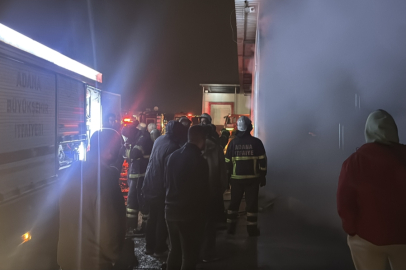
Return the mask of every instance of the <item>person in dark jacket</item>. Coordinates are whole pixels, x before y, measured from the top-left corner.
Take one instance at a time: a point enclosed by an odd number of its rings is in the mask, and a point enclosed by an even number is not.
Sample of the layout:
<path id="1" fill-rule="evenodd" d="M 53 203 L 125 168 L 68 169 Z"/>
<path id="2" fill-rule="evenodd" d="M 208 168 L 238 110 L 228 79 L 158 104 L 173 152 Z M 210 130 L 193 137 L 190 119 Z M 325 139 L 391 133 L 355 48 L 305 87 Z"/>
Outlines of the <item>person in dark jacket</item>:
<path id="1" fill-rule="evenodd" d="M 168 248 L 166 242 L 168 234 L 165 222 L 164 204 L 165 202 L 164 171 L 166 158 L 172 153 L 179 148 L 181 123 L 172 120 L 168 122 L 166 129 L 166 134 L 159 137 L 154 143 L 149 162 L 146 171 L 144 182 L 142 189 L 146 202 L 149 207 L 149 218 L 147 222 L 146 233 L 146 247 L 145 254 L 159 256 L 164 255 Z"/>
<path id="2" fill-rule="evenodd" d="M 153 129 L 150 133 L 151 139 L 154 143 L 155 142 L 157 138 L 161 136 L 161 132 L 157 129 Z"/>
<path id="3" fill-rule="evenodd" d="M 117 130 L 117 122 L 116 115 L 113 113 L 109 113 L 104 117 L 103 122 L 103 128 L 110 128 L 116 130 Z"/>
<path id="4" fill-rule="evenodd" d="M 231 185 L 231 201 L 227 212 L 228 234 L 234 234 L 237 220 L 239 207 L 244 194 L 245 194 L 247 217 L 247 229 L 249 236 L 259 236 L 260 232 L 257 226 L 258 208 L 258 197 L 259 187 L 265 186 L 266 182 L 267 164 L 267 160 L 265 150 L 261 140 L 255 137 L 251 136 L 252 124 L 250 119 L 245 116 L 241 116 L 237 122 L 237 128 L 236 137 L 229 143 L 226 154 L 225 160 L 228 167 L 228 173 Z"/>
<path id="5" fill-rule="evenodd" d="M 207 216 L 209 196 L 209 168 L 207 162 L 202 155 L 206 142 L 206 133 L 204 127 L 197 125 L 189 129 L 188 143 L 184 145 L 181 149 L 175 151 L 169 158 L 167 162 L 165 174 L 166 197 L 165 202 L 165 215 L 172 247 L 169 253 L 167 264 L 168 270 L 189 269 L 195 269 L 198 259 L 201 244 L 201 240 Z"/>
<path id="6" fill-rule="evenodd" d="M 63 181 L 59 206 L 60 210 L 60 223 L 57 262 L 63 270 L 108 270 L 113 268 L 113 264 L 118 260 L 125 238 L 125 206 L 119 183 L 119 171 L 109 165 L 114 163 L 118 156 L 121 145 L 121 136 L 115 131 L 111 129 L 103 129 L 94 133 L 90 141 L 90 150 L 87 162 L 78 162 L 71 168 L 71 172 Z"/>
<path id="7" fill-rule="evenodd" d="M 207 136 L 205 149 L 203 157 L 205 158 L 208 164 L 209 172 L 209 191 L 210 196 L 209 201 L 209 208 L 208 219 L 205 228 L 202 250 L 202 258 L 203 262 L 213 261 L 217 259 L 216 248 L 216 234 L 217 224 L 220 223 L 225 222 L 224 209 L 224 204 L 223 195 L 228 186 L 227 171 L 226 169 L 224 153 L 222 147 L 217 143 L 215 138 L 212 137 L 212 128 L 207 125 L 205 127 Z"/>
<path id="8" fill-rule="evenodd" d="M 188 140 L 188 131 L 192 122 L 185 116 L 181 116 L 179 119 L 179 121 L 182 125 L 181 140 L 180 145 L 183 146 Z"/>
<path id="9" fill-rule="evenodd" d="M 348 235 L 348 242 L 352 255 L 353 261 L 357 270 L 376 269 L 385 269 L 388 260 L 392 269 L 406 269 L 406 176 L 406 146 L 399 143 L 398 130 L 395 122 L 390 114 L 382 110 L 377 110 L 369 115 L 365 128 L 366 143 L 355 152 L 344 162 L 340 173 L 337 196 L 337 202 L 338 212 L 342 220 L 343 229 Z"/>
<path id="10" fill-rule="evenodd" d="M 212 138 L 216 140 L 216 144 L 217 142 L 218 144 L 219 136 L 216 130 L 216 126 L 213 124 L 212 123 L 212 118 L 209 114 L 205 113 L 203 113 L 200 117 L 200 125 L 205 126 L 209 126 L 213 129 L 210 132 L 210 136 L 211 134 Z"/>
<path id="11" fill-rule="evenodd" d="M 152 123 L 148 124 L 147 130 L 149 133 L 152 141 L 155 142 L 155 141 L 161 134 L 161 133 L 157 128 L 156 124 L 155 123 Z"/>
<path id="12" fill-rule="evenodd" d="M 130 162 L 128 178 L 129 186 L 129 190 L 127 200 L 127 218 L 129 226 L 128 235 L 140 237 L 144 236 L 146 223 L 148 218 L 148 210 L 145 205 L 142 190 L 143 183 L 146 170 L 149 160 L 153 145 L 150 135 L 146 129 L 145 123 L 140 123 L 138 126 L 139 133 L 137 142 L 132 147 L 128 157 L 127 157 Z M 142 220 L 141 228 L 138 230 L 138 216 L 141 212 Z"/>
<path id="13" fill-rule="evenodd" d="M 230 136 L 230 132 L 228 130 L 224 129 L 223 130 L 222 128 L 220 137 L 219 139 L 219 143 L 224 150 L 225 148 L 228 144 Z"/>

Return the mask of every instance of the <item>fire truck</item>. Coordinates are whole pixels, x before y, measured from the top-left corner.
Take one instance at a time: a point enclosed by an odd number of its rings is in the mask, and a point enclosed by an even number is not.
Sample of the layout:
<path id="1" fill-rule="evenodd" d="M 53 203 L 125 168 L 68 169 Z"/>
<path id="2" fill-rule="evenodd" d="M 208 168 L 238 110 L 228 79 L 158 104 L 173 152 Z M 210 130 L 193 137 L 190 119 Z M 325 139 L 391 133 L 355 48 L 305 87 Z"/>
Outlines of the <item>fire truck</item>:
<path id="1" fill-rule="evenodd" d="M 174 116 L 174 120 L 177 121 L 183 116 L 185 116 L 191 121 L 191 125 L 195 125 L 200 123 L 200 115 L 195 115 L 191 113 L 186 114 L 182 112 L 180 113 L 176 113 Z"/>
<path id="2" fill-rule="evenodd" d="M 143 111 L 135 112 L 125 112 L 122 121 L 122 125 L 128 125 L 132 123 L 136 120 L 140 122 L 141 123 L 145 123 L 148 127 L 148 124 L 152 123 L 156 124 L 158 130 L 163 134 L 165 133 L 165 128 L 167 120 L 165 118 L 165 114 L 159 111 L 158 107 L 154 107 L 153 111 L 152 109 L 148 108 Z"/>
<path id="3" fill-rule="evenodd" d="M 120 95 L 101 90 L 102 74 L 39 43 L 5 26 L 0 23 L 0 129 L 2 141 L 0 145 L 0 203 L 1 203 L 55 182 L 59 173 L 78 160 L 86 160 L 86 151 L 90 136 L 102 127 L 102 121 L 109 114 L 114 114 L 117 119 L 121 119 L 121 99 Z"/>

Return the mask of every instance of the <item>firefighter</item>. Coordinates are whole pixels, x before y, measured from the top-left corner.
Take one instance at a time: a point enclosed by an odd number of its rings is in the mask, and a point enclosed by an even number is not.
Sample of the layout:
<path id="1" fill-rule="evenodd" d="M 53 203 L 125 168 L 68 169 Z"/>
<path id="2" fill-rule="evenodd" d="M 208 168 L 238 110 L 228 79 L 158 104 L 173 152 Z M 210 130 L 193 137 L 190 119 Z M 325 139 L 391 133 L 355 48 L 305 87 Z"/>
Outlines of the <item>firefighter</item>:
<path id="1" fill-rule="evenodd" d="M 247 231 L 250 236 L 259 236 L 260 232 L 257 226 L 258 206 L 258 196 L 259 188 L 266 185 L 267 160 L 265 150 L 263 144 L 260 139 L 251 136 L 252 124 L 250 119 L 246 116 L 242 116 L 238 119 L 236 136 L 229 144 L 227 150 L 225 159 L 228 169 L 228 173 L 231 184 L 231 201 L 227 212 L 228 234 L 235 234 L 236 225 L 240 203 L 245 192 L 247 219 Z"/>
<path id="2" fill-rule="evenodd" d="M 212 118 L 209 114 L 205 113 L 203 113 L 200 117 L 200 121 L 201 125 L 208 125 L 212 123 Z"/>
<path id="3" fill-rule="evenodd" d="M 127 204 L 128 235 L 136 236 L 140 237 L 144 236 L 144 232 L 148 216 L 148 215 L 141 190 L 144 180 L 146 169 L 152 149 L 153 144 L 150 135 L 146 129 L 146 123 L 140 123 L 137 128 L 139 131 L 139 135 L 137 141 L 133 147 L 132 145 L 128 156 L 130 163 L 128 178 L 129 182 L 129 190 Z M 141 228 L 138 231 L 138 216 L 141 212 L 142 220 Z"/>

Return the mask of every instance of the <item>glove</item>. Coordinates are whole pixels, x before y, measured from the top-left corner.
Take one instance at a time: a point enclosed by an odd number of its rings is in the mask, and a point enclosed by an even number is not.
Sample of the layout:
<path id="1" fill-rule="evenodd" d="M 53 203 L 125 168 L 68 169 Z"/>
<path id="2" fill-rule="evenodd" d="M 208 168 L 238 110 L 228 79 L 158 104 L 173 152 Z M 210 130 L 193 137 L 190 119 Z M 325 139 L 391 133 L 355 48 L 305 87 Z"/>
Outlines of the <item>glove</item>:
<path id="1" fill-rule="evenodd" d="M 266 185 L 266 178 L 265 177 L 261 177 L 260 183 L 260 187 L 262 187 Z"/>

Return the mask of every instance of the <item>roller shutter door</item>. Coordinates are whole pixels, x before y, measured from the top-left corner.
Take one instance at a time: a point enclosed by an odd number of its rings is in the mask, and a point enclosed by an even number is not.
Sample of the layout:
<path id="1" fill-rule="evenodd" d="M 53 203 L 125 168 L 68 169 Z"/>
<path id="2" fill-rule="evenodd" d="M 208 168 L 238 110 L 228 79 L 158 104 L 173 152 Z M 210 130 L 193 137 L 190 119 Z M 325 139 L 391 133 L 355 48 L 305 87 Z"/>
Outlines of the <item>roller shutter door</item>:
<path id="1" fill-rule="evenodd" d="M 50 178 L 54 177 L 56 173 L 55 128 L 55 75 L 39 69 L 8 59 L 0 58 L 0 132 L 1 136 L 0 151 L 0 201 L 10 196 L 16 195 L 40 185 Z"/>

